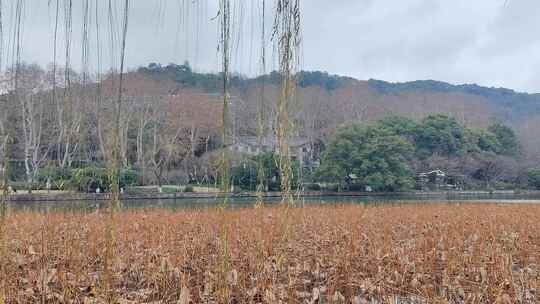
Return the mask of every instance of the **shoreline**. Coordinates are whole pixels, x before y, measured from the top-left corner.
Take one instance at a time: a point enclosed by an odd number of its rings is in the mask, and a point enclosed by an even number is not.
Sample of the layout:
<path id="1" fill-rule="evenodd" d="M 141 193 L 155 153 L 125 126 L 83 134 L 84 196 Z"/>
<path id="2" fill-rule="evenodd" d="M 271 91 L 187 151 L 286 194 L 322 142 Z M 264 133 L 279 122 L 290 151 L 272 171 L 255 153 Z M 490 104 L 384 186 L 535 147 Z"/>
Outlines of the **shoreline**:
<path id="1" fill-rule="evenodd" d="M 294 194 L 300 198 L 333 197 L 356 197 L 360 198 L 375 197 L 399 197 L 417 199 L 425 199 L 434 198 L 451 200 L 460 198 L 467 199 L 468 197 L 473 198 L 480 196 L 489 198 L 493 196 L 501 197 L 508 196 L 508 199 L 515 199 L 519 197 L 523 199 L 527 199 L 535 198 L 540 200 L 540 191 L 523 191 L 510 190 L 506 191 L 432 191 L 426 192 L 422 191 L 402 192 L 332 192 L 310 191 Z M 111 193 L 97 193 L 58 192 L 54 193 L 22 193 L 11 195 L 6 200 L 11 203 L 40 202 L 56 202 L 79 201 L 105 201 L 110 199 Z M 121 199 L 126 201 L 141 200 L 170 200 L 193 199 L 203 199 L 236 198 L 242 199 L 249 198 L 256 198 L 258 194 L 249 192 L 243 193 L 224 193 L 198 192 L 182 193 L 173 193 L 122 194 Z M 281 197 L 281 192 L 267 192 L 262 194 L 264 198 L 277 198 Z"/>

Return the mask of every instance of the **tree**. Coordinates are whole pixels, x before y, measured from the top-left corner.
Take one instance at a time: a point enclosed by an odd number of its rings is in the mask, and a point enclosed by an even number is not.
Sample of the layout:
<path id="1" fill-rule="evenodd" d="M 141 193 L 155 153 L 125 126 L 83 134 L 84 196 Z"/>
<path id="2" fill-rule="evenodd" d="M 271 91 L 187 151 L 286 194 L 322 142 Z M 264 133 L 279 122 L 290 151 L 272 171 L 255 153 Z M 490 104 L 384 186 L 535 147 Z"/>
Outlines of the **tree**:
<path id="1" fill-rule="evenodd" d="M 496 135 L 488 131 L 484 130 L 481 130 L 477 132 L 476 131 L 475 135 L 477 139 L 477 143 L 478 147 L 481 151 L 490 152 L 497 154 L 500 154 L 503 148 Z"/>
<path id="2" fill-rule="evenodd" d="M 190 157 L 194 158 L 199 154 L 207 152 L 210 138 L 219 134 L 220 123 L 223 107 L 219 101 L 219 97 L 210 95 L 199 91 L 191 90 L 179 90 L 174 96 L 170 97 L 171 106 L 170 111 L 174 112 L 179 119 L 178 123 L 188 137 L 190 149 Z"/>
<path id="3" fill-rule="evenodd" d="M 8 168 L 6 168 L 8 163 L 8 146 L 10 138 L 9 137 L 10 130 L 8 128 L 8 120 L 11 110 L 10 112 L 9 102 L 7 98 L 0 98 L 0 108 L 3 110 L 0 114 L 0 178 L 3 180 L 0 180 L 0 187 L 6 187 L 7 183 L 7 173 Z M 6 190 L 4 189 L 0 189 L 0 192 Z"/>
<path id="4" fill-rule="evenodd" d="M 529 186 L 535 189 L 539 189 L 540 191 L 540 169 L 532 169 L 527 172 Z"/>
<path id="5" fill-rule="evenodd" d="M 258 170 L 257 163 L 253 161 L 253 159 L 248 158 L 244 158 L 242 161 L 231 169 L 231 184 L 245 190 L 255 191 L 257 186 Z"/>
<path id="6" fill-rule="evenodd" d="M 501 183 L 514 184 L 517 179 L 518 173 L 516 172 L 518 167 L 516 160 L 510 157 L 502 155 L 498 155 L 491 153 L 478 153 L 475 157 L 475 166 L 476 170 L 472 173 L 472 177 L 476 180 L 484 183 L 484 187 L 489 189 L 494 188 L 498 188 L 497 185 Z"/>
<path id="7" fill-rule="evenodd" d="M 146 150 L 150 149 L 152 140 L 153 132 L 151 124 L 156 115 L 155 111 L 163 110 L 160 106 L 162 100 L 174 88 L 174 84 L 170 81 L 165 80 L 159 81 L 150 78 L 139 72 L 134 72 L 124 75 L 124 87 L 125 91 L 124 95 L 127 98 L 126 111 L 132 113 L 129 124 L 133 125 L 135 146 L 135 152 L 134 163 L 140 170 L 141 183 L 144 184 L 144 180 L 146 173 L 147 161 L 145 158 Z"/>
<path id="8" fill-rule="evenodd" d="M 410 139 L 414 139 L 415 132 L 417 131 L 418 125 L 414 120 L 402 116 L 398 116 L 392 115 L 393 116 L 388 116 L 381 119 L 377 121 L 376 126 L 380 128 L 383 128 L 389 131 L 393 134 L 403 136 Z"/>
<path id="9" fill-rule="evenodd" d="M 26 179 L 29 184 L 32 184 L 37 177 L 40 169 L 44 165 L 51 147 L 50 142 L 45 141 L 46 132 L 52 132 L 50 119 L 50 115 L 46 115 L 46 109 L 50 108 L 50 104 L 46 104 L 48 100 L 43 92 L 46 90 L 46 72 L 37 65 L 18 64 L 15 68 L 17 70 L 8 72 L 8 78 L 15 80 L 16 85 L 12 93 L 19 106 L 20 116 L 20 126 L 22 138 Z"/>
<path id="10" fill-rule="evenodd" d="M 323 154 L 320 167 L 315 174 L 323 180 L 334 182 L 341 182 L 348 176 L 354 175 L 359 185 L 369 186 L 376 191 L 396 191 L 411 188 L 413 181 L 408 162 L 414 150 L 413 145 L 403 137 L 395 134 L 384 128 L 356 124 L 351 126 L 340 129 L 328 145 L 326 150 Z"/>
<path id="11" fill-rule="evenodd" d="M 49 93 L 52 98 L 53 107 L 56 109 L 55 118 L 55 134 L 56 139 L 54 144 L 57 163 L 60 168 L 64 168 L 71 167 L 74 155 L 77 153 L 80 147 L 80 135 L 82 123 L 84 116 L 83 105 L 88 101 L 88 90 L 86 90 L 86 77 L 83 77 L 85 82 L 81 84 L 79 76 L 76 72 L 68 68 L 58 68 L 54 65 L 49 67 L 46 77 L 52 88 Z M 58 83 L 62 83 L 63 87 L 57 87 Z"/>
<path id="12" fill-rule="evenodd" d="M 174 107 L 173 100 L 162 99 L 156 107 L 151 123 L 152 137 L 150 149 L 147 149 L 147 159 L 152 169 L 159 187 L 163 185 L 163 178 L 165 171 L 169 169 L 172 164 L 178 165 L 188 156 L 191 150 L 189 139 L 185 132 L 186 130 L 182 124 L 182 117 L 178 117 L 176 112 L 173 111 Z"/>
<path id="13" fill-rule="evenodd" d="M 418 126 L 415 139 L 418 153 L 424 157 L 436 153 L 446 155 L 455 155 L 463 152 L 465 137 L 465 131 L 463 127 L 459 125 L 455 119 L 445 115 L 439 114 L 431 115 L 422 120 L 421 124 Z"/>
<path id="14" fill-rule="evenodd" d="M 263 180 L 262 183 L 267 191 L 280 191 L 281 177 L 278 166 L 278 156 L 274 153 L 262 153 L 252 157 L 244 157 L 235 163 L 237 164 L 231 169 L 231 176 L 232 182 L 235 186 L 239 186 L 243 189 L 248 190 L 255 191 L 258 184 L 258 176 L 263 176 Z M 298 188 L 300 175 L 300 163 L 297 161 L 291 161 L 291 188 L 294 189 Z M 259 167 L 258 163 L 263 171 L 263 174 L 258 174 Z"/>
<path id="15" fill-rule="evenodd" d="M 496 123 L 489 126 L 488 131 L 494 134 L 499 143 L 501 148 L 500 153 L 509 156 L 513 156 L 517 155 L 521 151 L 518 139 L 514 131 L 509 127 L 500 123 Z"/>

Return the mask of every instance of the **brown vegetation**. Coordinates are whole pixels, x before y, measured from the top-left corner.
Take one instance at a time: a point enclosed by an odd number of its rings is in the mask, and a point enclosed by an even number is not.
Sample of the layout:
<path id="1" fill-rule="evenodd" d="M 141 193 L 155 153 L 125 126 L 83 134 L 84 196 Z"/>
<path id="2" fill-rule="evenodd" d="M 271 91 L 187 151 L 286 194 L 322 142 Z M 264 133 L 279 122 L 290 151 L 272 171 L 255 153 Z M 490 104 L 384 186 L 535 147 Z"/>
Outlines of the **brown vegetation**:
<path id="1" fill-rule="evenodd" d="M 53 71 L 43 69 L 38 66 L 21 64 L 19 75 L 19 99 L 13 99 L 15 91 L 0 98 L 0 149 L 9 134 L 14 140 L 8 147 L 9 158 L 24 167 L 24 171 L 16 172 L 16 180 L 43 184 L 44 169 L 54 167 L 71 168 L 81 164 L 98 165 L 105 162 L 112 149 L 119 76 L 112 73 L 87 84 L 82 83 L 82 76 L 72 72 L 70 89 L 58 86 L 53 91 L 48 83 Z M 223 120 L 223 92 L 210 92 L 196 85 L 178 83 L 164 76 L 148 74 L 141 71 L 124 73 L 122 110 L 120 114 L 120 149 L 121 166 L 136 168 L 140 172 L 139 184 L 206 182 L 218 177 L 200 173 L 199 167 L 215 167 L 216 163 L 207 161 L 223 146 L 222 130 Z M 510 110 L 473 94 L 416 90 L 392 94 L 382 94 L 371 87 L 369 82 L 350 79 L 331 90 L 317 84 L 294 88 L 294 101 L 288 106 L 290 118 L 288 137 L 300 136 L 306 139 L 314 152 L 327 143 L 340 125 L 362 122 L 371 122 L 393 114 L 419 120 L 433 113 L 443 113 L 455 118 L 459 123 L 472 129 L 483 129 L 494 121 L 501 120 L 516 129 L 522 145 L 522 166 L 507 168 L 517 171 L 519 176 L 526 176 L 527 168 L 538 168 L 540 143 L 534 131 L 539 121 L 533 110 L 514 122 L 505 116 Z M 231 86 L 227 112 L 230 126 L 227 133 L 229 145 L 243 136 L 252 136 L 258 133 L 260 114 L 264 113 L 262 125 L 265 136 L 276 137 L 278 113 L 277 100 L 281 99 L 281 83 L 269 80 L 263 85 L 260 81 L 244 79 L 243 85 Z M 59 67 L 56 71 L 59 82 L 65 73 Z M 437 160 L 435 167 L 448 171 Z M 210 84 L 219 81 L 208 75 Z M 4 73 L 8 80 L 15 77 L 9 73 Z"/>
<path id="2" fill-rule="evenodd" d="M 372 207 L 356 206 L 289 208 L 282 207 L 233 210 L 205 210 L 173 211 L 160 210 L 128 211 L 116 214 L 112 266 L 115 295 L 118 303 L 214 303 L 226 301 L 230 303 L 390 303 L 391 298 L 400 303 L 537 303 L 540 284 L 540 205 L 445 205 L 439 204 L 427 205 L 405 204 Z M 98 212 L 91 214 L 54 214 L 16 213 L 10 216 L 7 223 L 6 290 L 9 303 L 35 303 L 44 300 L 51 303 L 91 303 L 103 301 L 102 294 L 105 215 Z"/>

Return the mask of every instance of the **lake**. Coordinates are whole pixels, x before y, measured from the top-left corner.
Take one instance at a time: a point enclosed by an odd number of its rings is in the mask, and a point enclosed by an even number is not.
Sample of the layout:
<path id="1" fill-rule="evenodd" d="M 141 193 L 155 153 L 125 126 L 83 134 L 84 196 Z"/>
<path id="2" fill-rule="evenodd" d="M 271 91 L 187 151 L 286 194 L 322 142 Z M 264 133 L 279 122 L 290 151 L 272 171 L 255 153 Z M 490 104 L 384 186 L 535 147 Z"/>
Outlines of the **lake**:
<path id="1" fill-rule="evenodd" d="M 450 193 L 423 193 L 391 194 L 367 196 L 314 196 L 295 199 L 297 205 L 328 204 L 361 204 L 372 205 L 387 204 L 424 203 L 455 203 L 459 202 L 502 203 L 540 203 L 540 192 L 530 192 L 521 194 L 511 193 Z M 179 198 L 175 199 L 147 199 L 141 200 L 137 199 L 122 201 L 122 209 L 128 209 L 161 208 L 173 210 L 182 209 L 200 209 L 217 207 L 223 204 L 223 198 Z M 107 206 L 107 201 L 71 201 L 23 202 L 13 202 L 7 204 L 12 211 L 58 212 L 91 212 Z M 234 208 L 249 207 L 255 205 L 255 199 L 250 197 L 237 198 L 233 197 L 228 199 L 227 207 Z M 276 197 L 267 197 L 264 202 L 269 205 L 279 204 L 280 199 Z"/>

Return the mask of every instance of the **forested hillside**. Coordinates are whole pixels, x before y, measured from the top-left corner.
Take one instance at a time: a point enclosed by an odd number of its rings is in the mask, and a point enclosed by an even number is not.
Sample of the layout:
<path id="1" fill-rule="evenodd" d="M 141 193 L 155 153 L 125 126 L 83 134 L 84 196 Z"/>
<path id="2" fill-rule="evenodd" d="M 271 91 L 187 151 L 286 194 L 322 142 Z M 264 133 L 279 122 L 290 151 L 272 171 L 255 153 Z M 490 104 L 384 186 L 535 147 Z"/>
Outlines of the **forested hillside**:
<path id="1" fill-rule="evenodd" d="M 403 94 L 409 92 L 435 92 L 451 94 L 458 93 L 485 98 L 493 107 L 502 107 L 508 110 L 505 117 L 506 119 L 518 121 L 529 114 L 534 113 L 540 113 L 540 94 L 535 94 L 521 93 L 510 89 L 502 88 L 490 88 L 479 86 L 475 84 L 452 85 L 444 82 L 429 80 L 423 80 L 401 83 L 391 83 L 379 80 L 370 79 L 368 82 L 371 88 L 381 94 Z"/>
<path id="2" fill-rule="evenodd" d="M 322 139 L 334 130 L 340 124 L 352 121 L 373 120 L 390 115 L 401 115 L 418 120 L 432 113 L 444 113 L 456 118 L 459 122 L 472 127 L 485 127 L 494 122 L 501 122 L 511 125 L 521 138 L 525 153 L 532 157 L 540 153 L 540 140 L 531 135 L 531 130 L 540 120 L 540 94 L 532 94 L 517 92 L 510 89 L 483 87 L 473 84 L 454 85 L 439 81 L 425 80 L 402 83 L 391 83 L 379 80 L 362 81 L 349 77 L 334 75 L 318 71 L 304 71 L 297 74 L 298 89 L 297 94 L 299 123 L 298 130 L 315 139 Z M 271 100 L 276 97 L 279 80 L 279 74 L 274 72 L 254 79 L 235 75 L 232 80 L 235 94 L 240 98 L 236 104 L 239 133 L 252 133 L 255 127 L 256 107 L 261 90 L 261 84 L 265 86 L 264 91 L 267 106 L 272 104 Z M 172 64 L 165 66 L 154 64 L 140 68 L 139 72 L 157 79 L 175 81 L 180 88 L 195 88 L 212 93 L 219 92 L 220 76 L 215 74 L 203 74 L 192 71 L 188 63 L 181 65 Z"/>
<path id="3" fill-rule="evenodd" d="M 416 128 L 421 129 L 426 118 L 435 114 L 444 114 L 471 139 L 470 134 L 487 134 L 487 140 L 494 135 L 490 128 L 499 124 L 510 126 L 519 141 L 519 153 L 512 153 L 512 160 L 504 163 L 513 168 L 504 168 L 505 176 L 514 179 L 524 175 L 525 168 L 540 168 L 540 141 L 535 134 L 540 121 L 540 95 L 521 93 L 506 89 L 486 88 L 474 85 L 455 85 L 434 81 L 418 81 L 406 83 L 391 83 L 375 80 L 364 81 L 317 71 L 297 74 L 296 105 L 290 109 L 294 119 L 294 138 L 310 146 L 304 158 L 317 162 L 329 144 L 335 141 L 336 131 L 349 125 L 370 124 L 387 117 L 402 117 L 418 124 Z M 121 132 L 120 153 L 123 167 L 135 171 L 137 184 L 180 182 L 203 182 L 216 181 L 216 151 L 223 146 L 220 139 L 223 107 L 221 94 L 222 76 L 218 74 L 194 72 L 188 63 L 163 65 L 153 63 L 127 73 L 124 78 L 123 99 L 125 100 L 120 125 Z M 0 100 L 7 120 L 2 129 L 14 135 L 10 158 L 13 163 L 13 179 L 34 183 L 44 183 L 54 171 L 93 166 L 95 170 L 77 173 L 81 176 L 96 174 L 104 163 L 111 141 L 112 106 L 117 94 L 114 88 L 118 78 L 105 74 L 89 82 L 83 82 L 74 71 L 70 72 L 70 87 L 58 87 L 53 90 L 49 84 L 53 71 L 34 65 L 24 65 L 21 69 L 21 85 L 18 92 L 6 92 Z M 274 72 L 255 78 L 234 75 L 231 79 L 230 117 L 232 124 L 233 145 L 243 145 L 253 140 L 257 132 L 257 118 L 262 113 L 264 132 L 268 138 L 273 138 L 276 127 L 276 101 L 279 95 L 279 73 Z M 468 158 L 462 153 L 448 153 L 446 158 L 433 148 L 428 154 L 417 152 L 421 162 L 411 162 L 409 172 L 414 175 L 418 171 L 442 168 L 461 174 L 466 171 L 456 168 L 456 163 L 464 163 Z M 7 104 L 9 94 L 16 94 L 18 103 Z M 64 70 L 57 69 L 57 81 L 66 75 Z M 475 158 L 472 166 L 476 166 L 487 159 Z M 421 130 L 416 130 L 413 137 L 420 138 Z M 472 177 L 475 168 L 466 168 Z M 10 80 L 9 70 L 3 78 Z M 508 157 L 498 150 L 497 154 Z"/>

